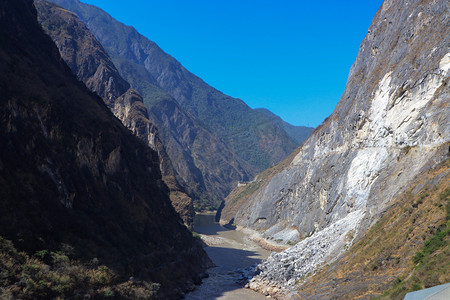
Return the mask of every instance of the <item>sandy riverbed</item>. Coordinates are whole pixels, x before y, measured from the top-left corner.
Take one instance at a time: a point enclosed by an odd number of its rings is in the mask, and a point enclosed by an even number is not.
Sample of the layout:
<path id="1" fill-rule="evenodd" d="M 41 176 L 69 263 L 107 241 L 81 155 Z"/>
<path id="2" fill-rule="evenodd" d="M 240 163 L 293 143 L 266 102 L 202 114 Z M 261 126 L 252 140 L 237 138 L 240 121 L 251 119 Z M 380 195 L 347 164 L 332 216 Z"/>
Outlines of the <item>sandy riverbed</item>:
<path id="1" fill-rule="evenodd" d="M 267 299 L 265 296 L 244 288 L 237 282 L 242 277 L 242 273 L 248 268 L 267 258 L 270 252 L 262 248 L 256 243 L 250 239 L 248 235 L 240 231 L 226 229 L 214 221 L 214 214 L 209 213 L 207 214 L 197 214 L 194 225 L 195 231 L 201 234 L 203 240 L 209 246 L 205 250 L 217 267 L 209 269 L 209 278 L 204 279 L 202 284 L 193 292 L 186 295 L 186 299 L 190 300 L 205 299 L 235 300 L 256 300 Z"/>

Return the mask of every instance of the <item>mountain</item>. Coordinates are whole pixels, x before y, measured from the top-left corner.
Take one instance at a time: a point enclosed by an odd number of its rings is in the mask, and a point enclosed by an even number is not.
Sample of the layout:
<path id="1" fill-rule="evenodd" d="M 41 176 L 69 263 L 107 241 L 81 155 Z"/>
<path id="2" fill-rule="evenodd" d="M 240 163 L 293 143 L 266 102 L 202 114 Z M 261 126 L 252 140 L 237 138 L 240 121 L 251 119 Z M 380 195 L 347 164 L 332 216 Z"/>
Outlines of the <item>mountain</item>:
<path id="1" fill-rule="evenodd" d="M 180 63 L 160 49 L 155 43 L 142 36 L 134 29 L 114 20 L 102 10 L 90 5 L 84 4 L 77 0 L 53 0 L 53 2 L 76 13 L 102 44 L 114 61 L 120 61 L 143 67 L 159 86 L 176 100 L 186 111 L 197 119 L 209 130 L 218 134 L 233 151 L 255 168 L 260 171 L 280 161 L 296 148 L 297 143 L 290 139 L 282 128 L 264 116 L 254 111 L 242 101 L 228 96 L 211 87 L 202 80 L 184 68 Z M 124 69 L 118 66 L 123 75 L 127 79 Z"/>
<path id="2" fill-rule="evenodd" d="M 181 64 L 172 57 L 165 53 L 153 42 L 139 34 L 136 30 L 117 21 L 100 9 L 90 5 L 84 4 L 76 0 L 52 0 L 57 4 L 76 13 L 101 43 L 113 60 L 122 76 L 143 95 L 144 101 L 151 113 L 154 109 L 156 115 L 167 112 L 152 108 L 155 104 L 159 106 L 165 97 L 155 85 L 175 99 L 180 108 L 199 125 L 206 130 L 213 133 L 233 154 L 241 159 L 236 161 L 241 169 L 245 170 L 249 177 L 253 177 L 256 173 L 280 161 L 296 148 L 299 144 L 288 135 L 282 126 L 265 115 L 253 110 L 242 101 L 223 94 L 210 86 L 184 68 Z M 186 153 L 194 157 L 194 163 L 199 163 L 205 155 L 201 152 L 207 141 L 201 141 L 201 150 L 191 144 L 186 146 L 193 149 L 191 153 Z M 178 139 L 182 133 L 171 131 L 163 141 L 169 151 L 170 137 Z M 247 181 L 243 178 L 238 179 L 235 175 L 233 179 L 233 187 L 240 181 Z M 210 177 L 206 170 L 200 169 L 204 179 Z M 161 130 L 163 124 L 156 123 Z M 231 189 L 226 186 L 227 191 L 226 195 Z M 171 115 L 162 117 L 170 119 Z"/>
<path id="3" fill-rule="evenodd" d="M 90 92 L 83 83 L 79 82 L 60 56 L 57 48 L 38 23 L 32 0 L 6 0 L 0 2 L 0 125 L 0 207 L 0 245 L 2 252 L 0 263 L 2 297 L 44 299 L 60 297 L 98 297 L 108 295 L 121 298 L 134 297 L 144 292 L 155 292 L 154 287 L 160 286 L 157 298 L 177 298 L 198 283 L 209 261 L 199 242 L 193 237 L 171 205 L 168 189 L 162 180 L 158 155 L 145 143 L 133 135 L 111 112 L 100 97 Z M 60 273 L 64 269 L 69 273 Z M 82 281 L 76 281 L 83 275 Z"/>
<path id="4" fill-rule="evenodd" d="M 135 30 L 116 21 L 104 12 L 98 8 L 75 1 L 51 1 L 76 13 L 89 29 L 103 45 L 121 74 L 143 97 L 144 102 L 148 109 L 150 121 L 156 125 L 159 130 L 161 139 L 175 170 L 179 176 L 178 181 L 194 200 L 198 208 L 212 209 L 218 206 L 237 183 L 243 181 L 247 181 L 255 174 L 255 170 L 232 151 L 227 143 L 222 140 L 215 132 L 205 127 L 203 123 L 191 114 L 177 102 L 174 98 L 161 88 L 150 72 L 139 62 L 110 51 L 103 43 L 109 39 L 106 45 L 119 44 L 123 47 L 135 47 L 136 39 L 150 42 L 138 34 Z M 100 36 L 96 33 L 100 31 L 105 31 L 105 35 Z M 88 18 L 93 22 L 87 22 Z"/>
<path id="5" fill-rule="evenodd" d="M 235 190 L 228 198 L 222 213 L 223 222 L 233 221 L 236 225 L 255 230 L 261 237 L 287 245 L 296 245 L 281 253 L 273 255 L 260 266 L 262 272 L 252 280 L 249 287 L 267 293 L 296 292 L 299 283 L 320 268 L 327 268 L 352 245 L 361 239 L 370 227 L 400 200 L 402 194 L 415 185 L 411 198 L 416 199 L 423 186 L 417 183 L 430 170 L 441 169 L 430 188 L 448 175 L 448 168 L 439 167 L 449 158 L 450 133 L 449 84 L 450 55 L 448 46 L 450 42 L 448 1 L 415 1 L 385 1 L 375 17 L 360 47 L 356 60 L 351 69 L 343 96 L 334 111 L 291 156 L 278 165 L 263 172 L 252 182 Z M 363 295 L 368 286 L 355 284 L 356 294 Z M 428 219 L 430 227 L 440 223 L 440 215 Z M 415 223 L 424 224 L 424 214 L 415 215 Z M 382 253 L 383 241 L 379 240 L 378 249 Z M 342 279 L 349 273 L 338 273 Z"/>
<path id="6" fill-rule="evenodd" d="M 178 182 L 177 178 L 179 178 L 161 141 L 157 129 L 148 119 L 148 113 L 142 98 L 138 92 L 130 88 L 130 84 L 122 78 L 106 52 L 101 45 L 78 18 L 75 14 L 51 3 L 41 0 L 35 0 L 35 6 L 38 12 L 38 20 L 57 46 L 62 57 L 80 81 L 84 82 L 91 91 L 97 93 L 114 114 L 122 123 L 151 147 L 158 152 L 163 179 L 171 190 L 170 197 L 173 204 L 187 226 L 191 227 L 193 222 L 194 210 L 192 199 L 183 191 Z"/>

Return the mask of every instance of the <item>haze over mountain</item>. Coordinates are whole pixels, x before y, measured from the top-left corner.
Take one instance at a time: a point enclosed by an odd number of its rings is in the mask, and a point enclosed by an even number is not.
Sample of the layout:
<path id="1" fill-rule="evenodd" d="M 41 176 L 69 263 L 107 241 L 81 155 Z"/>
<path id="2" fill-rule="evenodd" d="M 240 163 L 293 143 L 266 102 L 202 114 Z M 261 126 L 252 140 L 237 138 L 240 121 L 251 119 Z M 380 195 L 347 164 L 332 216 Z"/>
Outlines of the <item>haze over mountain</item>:
<path id="1" fill-rule="evenodd" d="M 300 144 L 306 140 L 311 134 L 314 128 L 303 126 L 298 126 L 292 125 L 284 121 L 278 116 L 273 113 L 267 109 L 262 108 L 258 108 L 254 110 L 266 115 L 267 117 L 272 118 L 274 122 L 278 123 L 286 132 L 290 138 L 291 138 L 299 144 Z"/>
<path id="2" fill-rule="evenodd" d="M 201 246 L 184 225 L 170 203 L 169 190 L 162 181 L 157 153 L 136 137 L 114 116 L 99 97 L 89 91 L 84 84 L 78 81 L 60 56 L 57 48 L 38 23 L 32 0 L 5 0 L 0 3 L 0 123 L 0 199 L 1 295 L 8 298 L 101 297 L 107 293 L 122 298 L 135 298 L 145 292 L 147 297 L 177 298 L 198 283 L 209 261 Z"/>
<path id="3" fill-rule="evenodd" d="M 176 168 L 186 182 L 192 174 L 197 174 L 197 179 L 185 185 L 193 187 L 195 182 L 205 189 L 207 197 L 215 199 L 216 206 L 237 182 L 250 180 L 256 173 L 284 159 L 299 143 L 290 137 L 281 125 L 270 117 L 248 107 L 243 101 L 229 97 L 211 87 L 187 70 L 173 58 L 165 53 L 154 43 L 137 33 L 133 28 L 116 21 L 100 9 L 74 0 L 54 0 L 53 2 L 76 13 L 105 48 L 123 77 L 144 96 L 144 103 L 149 109 L 151 121 L 155 122 L 161 133 L 161 138 L 172 161 L 192 161 L 193 165 Z M 226 164 L 233 160 L 232 172 L 217 170 L 217 166 L 207 162 L 217 153 L 223 153 Z M 206 139 L 208 135 L 217 146 L 208 153 L 203 153 L 207 144 Z M 188 153 L 170 153 L 181 146 L 185 149 L 189 149 Z M 183 116 L 184 127 L 179 128 L 180 119 L 173 120 L 173 116 Z M 198 139 L 180 141 L 180 137 L 186 137 L 187 134 Z M 190 130 L 189 116 L 193 120 L 192 125 L 196 126 L 194 130 Z M 176 112 L 174 105 L 167 93 L 176 100 Z M 199 126 L 203 129 L 203 133 L 197 133 Z M 197 198 L 206 196 L 197 193 Z M 228 176 L 227 180 L 220 180 L 224 176 Z M 231 150 L 227 155 L 225 148 Z M 191 171 L 183 173 L 180 169 Z M 220 169 L 226 167 L 222 164 Z"/>
<path id="4" fill-rule="evenodd" d="M 426 200 L 429 210 L 433 204 L 440 207 L 448 206 L 448 166 L 450 138 L 449 80 L 450 56 L 450 23 L 448 1 L 385 1 L 375 17 L 351 70 L 345 91 L 333 114 L 285 161 L 259 175 L 254 182 L 238 188 L 228 197 L 222 216 L 225 222 L 231 221 L 240 226 L 256 230 L 262 237 L 288 245 L 298 244 L 281 253 L 273 255 L 259 267 L 263 271 L 250 282 L 249 287 L 267 294 L 294 293 L 304 278 L 332 262 L 356 242 L 394 205 L 405 205 L 404 195 L 409 191 L 411 195 L 407 197 L 414 207 L 402 219 L 440 229 L 440 240 L 449 233 L 445 212 L 430 214 L 414 210 Z M 308 299 L 326 299 L 336 295 L 347 295 L 351 291 L 354 298 L 369 293 L 367 297 L 378 295 L 401 274 L 403 279 L 408 277 L 408 273 L 384 273 L 382 278 L 366 274 L 361 278 L 362 265 L 356 274 L 346 267 L 346 273 L 338 273 L 332 265 L 329 272 L 316 283 L 303 294 Z M 398 245 L 407 245 L 407 256 L 395 270 L 404 270 L 411 262 L 412 256 L 435 231 L 431 231 L 413 239 L 408 238 Z M 386 250 L 381 239 L 377 251 L 387 256 L 377 256 L 363 261 L 366 267 L 372 263 L 381 270 L 389 264 L 395 249 Z M 444 274 L 437 282 L 444 283 L 449 278 Z M 377 279 L 380 284 L 377 288 L 371 286 Z M 433 196 L 428 197 L 427 190 L 433 191 Z M 443 251 L 449 252 L 444 241 Z M 427 195 L 419 198 L 419 191 Z M 347 258 L 358 258 L 347 253 Z M 341 280 L 349 284 L 337 284 Z M 366 255 L 366 250 L 357 253 Z"/>

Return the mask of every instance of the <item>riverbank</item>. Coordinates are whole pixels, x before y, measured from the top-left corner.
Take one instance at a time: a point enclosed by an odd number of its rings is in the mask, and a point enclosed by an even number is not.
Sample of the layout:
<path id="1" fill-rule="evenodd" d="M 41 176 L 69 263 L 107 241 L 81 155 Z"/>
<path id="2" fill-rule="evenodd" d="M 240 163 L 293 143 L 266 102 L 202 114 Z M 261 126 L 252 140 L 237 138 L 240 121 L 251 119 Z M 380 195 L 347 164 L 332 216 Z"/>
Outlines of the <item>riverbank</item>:
<path id="1" fill-rule="evenodd" d="M 266 297 L 249 289 L 244 288 L 246 277 L 251 276 L 254 267 L 269 256 L 270 251 L 262 248 L 245 233 L 241 231 L 228 229 L 215 222 L 215 213 L 205 213 L 197 214 L 194 221 L 194 229 L 200 236 L 206 245 L 205 250 L 213 262 L 217 266 L 208 270 L 209 277 L 203 280 L 203 283 L 199 286 L 193 292 L 186 295 L 186 299 L 191 300 L 209 299 L 232 300 L 258 300 L 267 299 Z"/>
<path id="2" fill-rule="evenodd" d="M 265 239 L 260 233 L 251 229 L 245 228 L 241 226 L 236 226 L 236 230 L 241 232 L 248 236 L 251 240 L 258 244 L 262 248 L 271 252 L 281 252 L 291 247 L 289 246 L 280 244 L 270 240 Z"/>

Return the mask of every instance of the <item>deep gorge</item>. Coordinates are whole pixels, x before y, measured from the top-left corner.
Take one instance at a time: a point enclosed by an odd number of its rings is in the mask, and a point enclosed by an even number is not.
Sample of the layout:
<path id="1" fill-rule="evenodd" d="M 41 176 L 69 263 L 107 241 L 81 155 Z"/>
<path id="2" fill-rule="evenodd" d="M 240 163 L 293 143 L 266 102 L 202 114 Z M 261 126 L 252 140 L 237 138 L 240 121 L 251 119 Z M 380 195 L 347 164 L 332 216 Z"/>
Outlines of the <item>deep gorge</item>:
<path id="1" fill-rule="evenodd" d="M 2 0 L 0 8 L 0 298 L 11 299 L 231 299 L 350 299 L 403 299 L 406 293 L 449 283 L 450 141 L 450 14 L 447 0 L 385 0 L 373 19 L 349 73 L 346 88 L 333 113 L 316 128 L 291 125 L 268 110 L 250 108 L 243 100 L 228 96 L 203 81 L 133 27 L 120 23 L 100 8 L 75 0 Z"/>

